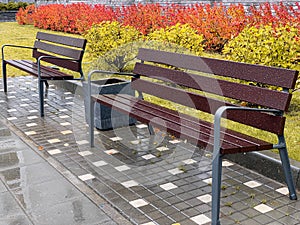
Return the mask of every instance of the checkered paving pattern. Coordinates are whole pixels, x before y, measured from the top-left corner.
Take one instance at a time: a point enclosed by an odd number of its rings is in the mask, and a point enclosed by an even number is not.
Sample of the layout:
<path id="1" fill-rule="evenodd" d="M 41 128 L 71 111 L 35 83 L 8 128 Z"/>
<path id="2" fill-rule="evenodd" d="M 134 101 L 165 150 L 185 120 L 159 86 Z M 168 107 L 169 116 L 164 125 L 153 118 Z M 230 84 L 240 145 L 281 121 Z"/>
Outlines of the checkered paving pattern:
<path id="1" fill-rule="evenodd" d="M 191 225 L 210 224 L 211 218 L 211 153 L 191 145 L 184 140 L 177 140 L 160 131 L 156 131 L 155 135 L 150 135 L 146 125 L 138 123 L 134 125 L 106 131 L 95 130 L 95 148 L 89 148 L 88 135 L 88 128 L 85 121 L 83 100 L 81 96 L 51 84 L 46 100 L 45 118 L 39 118 L 38 105 L 37 81 L 29 75 L 28 77 L 9 78 L 8 82 L 8 94 L 0 93 L 0 114 L 32 140 L 38 146 L 37 150 L 46 157 L 52 157 L 59 162 L 113 206 L 134 224 L 145 225 L 167 225 L 172 224 Z M 232 162 L 224 161 L 223 166 L 221 210 L 221 224 L 300 224 L 300 202 L 289 200 L 286 186 L 244 168 Z"/>

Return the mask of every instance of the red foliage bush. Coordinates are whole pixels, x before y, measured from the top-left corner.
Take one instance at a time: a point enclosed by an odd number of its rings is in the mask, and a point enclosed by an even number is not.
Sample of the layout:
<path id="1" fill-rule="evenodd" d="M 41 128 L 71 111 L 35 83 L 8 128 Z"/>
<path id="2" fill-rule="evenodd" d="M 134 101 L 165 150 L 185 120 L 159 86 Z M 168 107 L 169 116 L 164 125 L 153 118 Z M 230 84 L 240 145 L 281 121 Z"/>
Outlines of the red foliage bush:
<path id="1" fill-rule="evenodd" d="M 59 4 L 43 5 L 38 7 L 34 15 L 34 26 L 44 29 L 48 29 L 72 33 L 78 33 L 80 34 L 89 29 L 92 25 L 96 23 L 100 23 L 103 21 L 111 21 L 116 20 L 116 16 L 113 8 L 103 5 L 94 5 L 94 6 L 82 3 L 78 3 L 66 5 Z"/>
<path id="2" fill-rule="evenodd" d="M 222 3 L 213 5 L 207 4 L 195 4 L 187 6 L 175 4 L 168 5 L 152 4 L 137 4 L 113 8 L 112 7 L 98 4 L 92 5 L 83 3 L 69 4 L 70 5 L 55 4 L 40 6 L 36 9 L 27 7 L 25 10 L 20 9 L 17 15 L 17 20 L 19 24 L 32 24 L 40 28 L 80 34 L 90 29 L 93 24 L 97 24 L 103 21 L 114 21 L 116 20 L 124 25 L 129 25 L 139 30 L 142 34 L 146 35 L 152 31 L 179 23 L 184 24 L 188 24 L 205 37 L 205 49 L 220 52 L 224 45 L 229 40 L 237 36 L 244 28 L 248 24 L 252 25 L 271 24 L 275 27 L 279 24 L 290 24 L 292 23 L 300 28 L 300 4 L 296 2 L 294 6 L 286 5 L 282 2 L 277 4 L 263 3 L 257 7 L 253 6 L 246 10 L 244 6 L 240 4 L 233 4 L 226 8 Z"/>
<path id="3" fill-rule="evenodd" d="M 17 22 L 21 25 L 32 24 L 34 23 L 34 18 L 33 18 L 36 9 L 34 5 L 33 4 L 28 6 L 25 9 L 21 8 L 19 8 L 18 13 L 17 11 L 16 18 Z"/>

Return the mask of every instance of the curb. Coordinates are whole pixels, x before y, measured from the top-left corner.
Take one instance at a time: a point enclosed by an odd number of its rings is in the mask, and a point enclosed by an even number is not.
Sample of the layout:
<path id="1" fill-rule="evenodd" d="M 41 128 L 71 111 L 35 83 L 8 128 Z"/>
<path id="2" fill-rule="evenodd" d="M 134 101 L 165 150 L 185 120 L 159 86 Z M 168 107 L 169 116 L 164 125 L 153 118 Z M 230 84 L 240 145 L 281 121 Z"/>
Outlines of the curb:
<path id="1" fill-rule="evenodd" d="M 283 172 L 280 158 L 279 154 L 274 153 L 270 150 L 266 150 L 268 151 L 260 152 L 238 153 L 239 154 L 225 155 L 224 157 L 229 160 L 234 162 L 244 167 L 254 171 L 267 177 L 277 181 L 285 184 L 285 178 Z M 292 174 L 295 184 L 296 188 L 300 191 L 300 162 L 290 159 Z"/>
<path id="2" fill-rule="evenodd" d="M 285 178 L 283 172 L 280 158 L 279 154 L 272 152 L 272 150 L 268 150 L 261 152 L 255 152 L 241 153 L 226 155 L 223 157 L 242 166 L 265 176 L 281 183 L 285 183 Z M 82 83 L 77 81 L 55 81 L 55 85 L 61 88 L 63 88 L 73 93 L 77 92 L 80 96 L 83 94 L 82 87 Z M 295 184 L 296 188 L 300 191 L 300 162 L 290 159 L 292 174 Z M 264 165 L 263 167 L 259 165 Z"/>

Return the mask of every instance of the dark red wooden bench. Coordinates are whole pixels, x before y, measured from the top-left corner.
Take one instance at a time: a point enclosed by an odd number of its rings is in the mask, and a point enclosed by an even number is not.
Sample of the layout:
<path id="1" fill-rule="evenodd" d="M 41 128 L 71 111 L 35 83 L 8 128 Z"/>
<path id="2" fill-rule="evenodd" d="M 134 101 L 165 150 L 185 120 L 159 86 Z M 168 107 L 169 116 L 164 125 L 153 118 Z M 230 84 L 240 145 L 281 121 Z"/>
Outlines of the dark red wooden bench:
<path id="1" fill-rule="evenodd" d="M 189 140 L 193 143 L 213 151 L 212 172 L 212 225 L 220 224 L 219 217 L 222 164 L 222 157 L 226 154 L 230 154 L 266 150 L 275 148 L 279 150 L 286 179 L 290 194 L 290 199 L 296 199 L 295 185 L 292 178 L 291 171 L 284 134 L 285 118 L 283 114 L 287 111 L 292 97 L 291 90 L 295 88 L 298 72 L 292 70 L 213 59 L 154 50 L 146 49 L 140 49 L 137 58 L 142 61 L 135 64 L 131 86 L 140 95 L 136 97 L 123 94 L 91 95 L 90 114 L 90 144 L 94 146 L 94 104 L 99 103 L 129 115 L 144 123 L 165 130 L 172 135 Z M 278 138 L 278 143 L 273 143 L 226 128 L 221 126 L 221 117 L 275 134 Z M 187 115 L 143 99 L 142 93 L 154 96 L 213 115 L 214 121 L 210 122 L 204 121 L 195 116 Z M 93 74 L 102 71 L 92 71 L 89 75 L 89 83 Z"/>
<path id="2" fill-rule="evenodd" d="M 33 47 L 6 44 L 2 46 L 2 71 L 4 92 L 7 92 L 7 71 L 6 66 L 9 65 L 24 71 L 38 78 L 39 86 L 40 115 L 44 117 L 44 82 L 48 87 L 47 80 L 73 80 L 77 79 L 81 80 L 84 79 L 82 68 L 82 60 L 87 41 L 84 39 L 64 36 L 47 33 L 37 32 L 36 39 Z M 27 48 L 32 49 L 32 57 L 36 59 L 36 61 L 13 59 L 6 59 L 5 54 L 5 47 L 22 48 Z M 75 79 L 74 74 L 60 71 L 59 68 L 63 68 L 74 72 L 79 73 L 80 77 Z M 41 64 L 46 62 L 51 64 L 45 65 Z"/>

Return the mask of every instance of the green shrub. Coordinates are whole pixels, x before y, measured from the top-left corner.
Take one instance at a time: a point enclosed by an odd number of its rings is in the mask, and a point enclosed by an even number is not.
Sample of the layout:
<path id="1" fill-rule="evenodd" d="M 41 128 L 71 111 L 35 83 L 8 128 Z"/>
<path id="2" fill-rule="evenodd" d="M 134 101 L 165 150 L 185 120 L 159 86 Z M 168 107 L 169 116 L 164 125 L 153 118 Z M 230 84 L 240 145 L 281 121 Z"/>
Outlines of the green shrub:
<path id="1" fill-rule="evenodd" d="M 300 59 L 300 45 L 299 38 L 298 29 L 294 27 L 286 25 L 275 28 L 269 25 L 256 27 L 252 26 L 250 27 L 246 27 L 238 36 L 227 43 L 223 49 L 223 53 L 227 59 L 237 61 L 255 64 L 261 64 L 271 66 L 281 67 L 285 68 L 296 69 L 298 65 L 298 59 Z"/>
<path id="2" fill-rule="evenodd" d="M 190 27 L 190 25 L 186 24 L 182 25 L 178 23 L 178 24 L 157 30 L 153 31 L 153 32 L 148 34 L 147 39 L 147 40 L 163 42 L 163 43 L 165 47 L 169 46 L 175 46 L 177 45 L 188 50 L 193 53 L 198 55 L 202 54 L 204 45 L 203 46 L 204 38 L 203 40 L 203 35 L 199 35 L 196 30 Z"/>
<path id="3" fill-rule="evenodd" d="M 30 4 L 26 2 L 9 2 L 7 3 L 0 3 L 0 11 L 13 10 L 18 10 L 20 8 L 25 8 Z"/>

